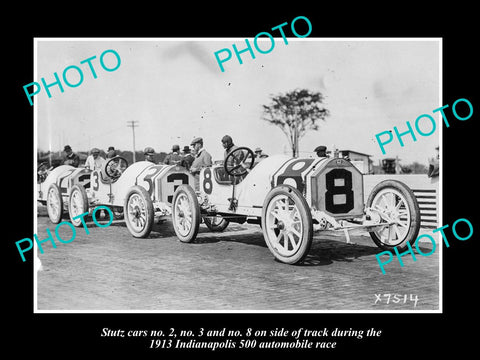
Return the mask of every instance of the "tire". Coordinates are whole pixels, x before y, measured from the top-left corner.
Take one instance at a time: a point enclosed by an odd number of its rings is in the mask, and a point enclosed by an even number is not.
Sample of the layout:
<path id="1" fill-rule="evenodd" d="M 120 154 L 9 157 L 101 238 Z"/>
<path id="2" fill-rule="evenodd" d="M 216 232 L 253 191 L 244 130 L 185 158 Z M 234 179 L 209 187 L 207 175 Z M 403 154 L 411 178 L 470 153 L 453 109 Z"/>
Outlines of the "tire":
<path id="1" fill-rule="evenodd" d="M 312 243 L 313 235 L 313 224 L 310 209 L 305 199 L 297 189 L 288 185 L 281 185 L 272 189 L 267 195 L 263 204 L 261 227 L 262 227 L 264 238 L 268 247 L 278 261 L 288 264 L 296 264 L 302 262 L 308 254 Z M 288 209 L 283 213 L 283 205 L 288 203 L 288 208 L 293 207 L 292 210 Z"/>
<path id="2" fill-rule="evenodd" d="M 57 224 L 61 221 L 63 214 L 63 200 L 61 192 L 59 186 L 54 183 L 50 185 L 48 190 L 46 203 L 47 205 L 47 212 L 50 219 L 52 223 Z"/>
<path id="3" fill-rule="evenodd" d="M 74 220 L 73 218 L 86 212 L 88 212 L 89 208 L 88 199 L 86 191 L 84 187 L 80 185 L 76 184 L 71 189 L 69 197 L 68 208 L 71 223 L 75 226 L 78 227 L 82 225 L 82 219 L 78 218 Z"/>
<path id="4" fill-rule="evenodd" d="M 215 217 L 204 217 L 203 219 L 205 224 L 211 232 L 221 232 L 225 230 L 229 224 L 230 222 L 226 219 L 219 216 Z"/>
<path id="5" fill-rule="evenodd" d="M 129 190 L 126 196 L 124 204 L 124 211 L 123 211 L 126 224 L 128 229 L 133 236 L 137 238 L 146 238 L 151 232 L 154 220 L 154 210 L 151 198 L 147 191 L 142 186 L 132 186 Z"/>
<path id="6" fill-rule="evenodd" d="M 395 247 L 400 251 L 406 250 L 408 246 L 407 243 L 413 244 L 417 237 L 420 227 L 420 210 L 415 196 L 410 188 L 402 182 L 394 180 L 385 180 L 376 185 L 373 189 L 368 198 L 366 206 L 378 211 L 396 223 L 390 226 L 377 231 L 370 232 L 370 236 L 376 245 L 383 250 L 390 250 Z M 386 222 L 383 218 L 381 221 Z"/>
<path id="7" fill-rule="evenodd" d="M 188 185 L 180 185 L 175 192 L 172 203 L 172 223 L 176 234 L 179 240 L 182 242 L 188 243 L 194 241 L 198 233 L 200 222 L 200 207 L 194 190 Z"/>

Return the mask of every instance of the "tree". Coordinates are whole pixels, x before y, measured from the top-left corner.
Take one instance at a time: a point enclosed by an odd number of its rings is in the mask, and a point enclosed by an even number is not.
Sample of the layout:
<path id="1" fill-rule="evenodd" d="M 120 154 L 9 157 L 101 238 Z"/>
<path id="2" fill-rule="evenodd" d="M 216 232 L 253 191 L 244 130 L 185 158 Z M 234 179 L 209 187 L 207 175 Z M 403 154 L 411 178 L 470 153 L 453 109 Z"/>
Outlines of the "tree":
<path id="1" fill-rule="evenodd" d="M 262 119 L 274 125 L 279 126 L 283 133 L 286 135 L 292 150 L 292 156 L 298 157 L 298 151 L 299 139 L 304 136 L 308 130 L 318 130 L 318 124 L 319 120 L 324 120 L 329 114 L 329 110 L 322 106 L 324 99 L 323 93 L 317 92 L 312 92 L 306 89 L 297 89 L 286 93 L 270 97 L 272 101 L 270 105 L 263 105 L 263 114 Z"/>

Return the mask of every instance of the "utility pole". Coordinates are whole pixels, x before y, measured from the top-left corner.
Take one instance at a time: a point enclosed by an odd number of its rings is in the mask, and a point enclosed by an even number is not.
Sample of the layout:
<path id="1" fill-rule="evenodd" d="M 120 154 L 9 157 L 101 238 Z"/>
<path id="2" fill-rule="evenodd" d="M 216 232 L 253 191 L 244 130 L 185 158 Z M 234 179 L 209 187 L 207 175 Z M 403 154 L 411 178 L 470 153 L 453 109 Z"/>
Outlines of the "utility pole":
<path id="1" fill-rule="evenodd" d="M 127 121 L 127 127 L 131 127 L 132 128 L 133 142 L 133 163 L 137 162 L 136 161 L 135 150 L 135 133 L 134 128 L 140 126 L 136 123 L 138 123 L 138 121 L 133 121 L 133 120 L 131 121 Z"/>

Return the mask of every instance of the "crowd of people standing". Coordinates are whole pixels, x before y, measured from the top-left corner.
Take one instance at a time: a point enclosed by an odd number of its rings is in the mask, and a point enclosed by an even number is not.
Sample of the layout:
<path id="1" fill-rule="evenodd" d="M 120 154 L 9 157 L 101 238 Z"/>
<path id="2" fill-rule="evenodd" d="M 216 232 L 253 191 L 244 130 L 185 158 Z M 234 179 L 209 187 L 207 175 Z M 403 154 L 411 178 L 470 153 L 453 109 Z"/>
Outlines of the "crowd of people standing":
<path id="1" fill-rule="evenodd" d="M 208 151 L 204 148 L 204 143 L 203 138 L 197 137 L 192 140 L 190 146 L 184 146 L 182 151 L 178 144 L 173 145 L 170 153 L 168 153 L 162 162 L 156 162 L 155 157 L 156 153 L 153 147 L 147 146 L 143 152 L 144 160 L 157 164 L 174 165 L 182 166 L 189 170 L 194 175 L 198 174 L 203 167 L 208 167 L 212 165 L 212 157 Z M 92 148 L 85 162 L 85 167 L 91 170 L 99 169 L 111 158 L 118 156 L 119 152 L 111 145 L 106 153 L 106 158 L 102 157 L 100 149 L 96 148 Z M 64 148 L 64 153 L 63 164 L 78 167 L 80 164 L 80 157 L 72 150 L 71 146 L 67 145 Z M 225 150 L 224 155 L 224 159 L 231 152 L 238 148 L 234 143 L 231 136 L 225 135 L 221 140 L 223 146 Z M 259 161 L 269 156 L 263 153 L 262 148 L 255 148 L 256 161 Z"/>

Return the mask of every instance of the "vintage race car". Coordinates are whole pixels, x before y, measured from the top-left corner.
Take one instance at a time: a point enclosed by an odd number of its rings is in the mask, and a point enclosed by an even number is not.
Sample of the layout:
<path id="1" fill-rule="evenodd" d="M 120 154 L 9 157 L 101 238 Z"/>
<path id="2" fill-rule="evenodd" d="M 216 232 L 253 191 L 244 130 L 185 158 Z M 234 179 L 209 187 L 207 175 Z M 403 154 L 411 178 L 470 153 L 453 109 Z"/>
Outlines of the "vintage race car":
<path id="1" fill-rule="evenodd" d="M 38 200 L 47 206 L 48 215 L 53 223 L 60 223 L 64 211 L 68 211 L 72 224 L 76 226 L 82 226 L 82 219 L 76 217 L 86 212 L 92 212 L 96 206 L 108 206 L 118 218 L 124 216 L 127 227 L 134 237 L 147 237 L 151 231 L 154 222 L 170 218 L 171 212 L 171 204 L 174 192 L 179 185 L 194 185 L 194 178 L 185 168 L 175 165 L 156 165 L 150 162 L 144 161 L 137 162 L 129 166 L 127 162 L 123 157 L 118 156 L 107 161 L 100 170 L 91 170 L 64 165 L 58 167 L 51 171 L 43 182 L 39 184 L 39 196 Z"/>
<path id="2" fill-rule="evenodd" d="M 43 170 L 39 170 L 37 179 L 38 195 L 37 200 L 42 204 L 47 206 L 47 212 L 50 219 L 53 223 L 60 223 L 64 210 L 68 210 L 68 203 L 70 190 L 76 185 L 79 185 L 85 188 L 89 188 L 91 171 L 85 168 L 78 168 L 68 165 L 61 165 L 49 171 Z"/>
<path id="3" fill-rule="evenodd" d="M 249 148 L 241 147 L 230 153 L 222 166 L 218 164 L 202 169 L 196 191 L 190 184 L 178 186 L 173 197 L 172 220 L 177 237 L 183 242 L 192 242 L 196 237 L 202 219 L 211 230 L 221 231 L 227 227 L 229 222 L 261 224 L 266 244 L 277 260 L 293 265 L 304 260 L 311 247 L 314 231 L 326 230 L 343 231 L 349 243 L 349 232 L 355 230 L 368 231 L 378 248 L 391 250 L 395 247 L 401 251 L 416 240 L 420 225 L 420 213 L 416 198 L 408 187 L 399 181 L 387 180 L 375 186 L 364 205 L 363 174 L 347 160 L 342 158 L 294 158 L 282 155 L 275 155 L 256 163 L 254 154 Z"/>

